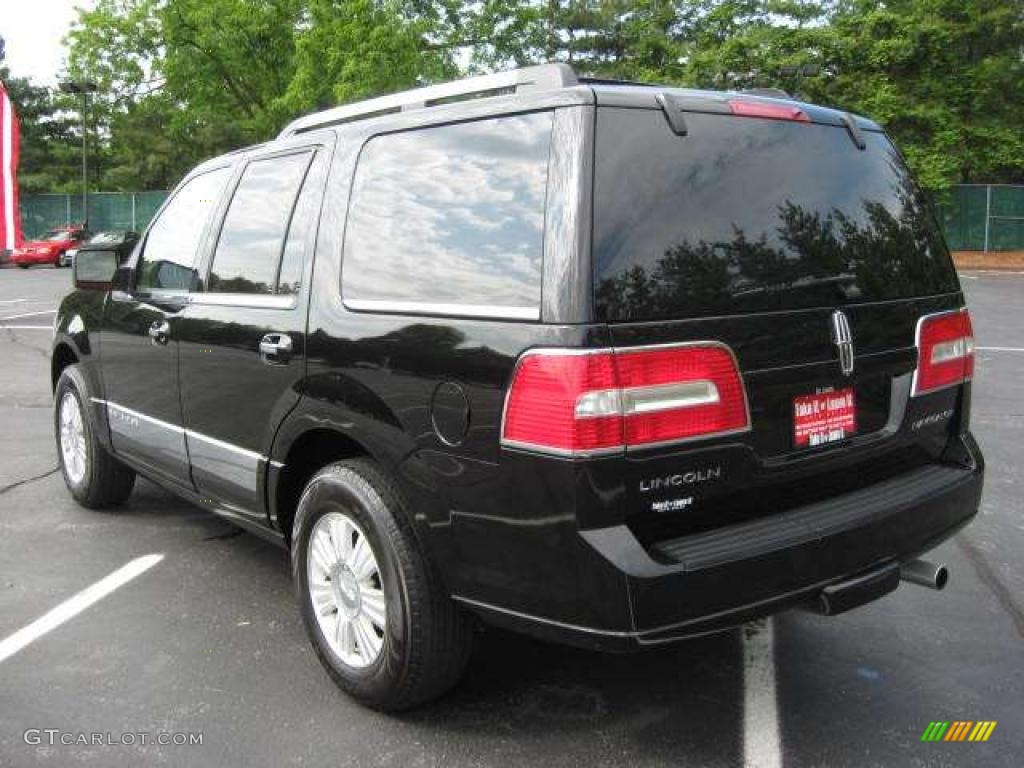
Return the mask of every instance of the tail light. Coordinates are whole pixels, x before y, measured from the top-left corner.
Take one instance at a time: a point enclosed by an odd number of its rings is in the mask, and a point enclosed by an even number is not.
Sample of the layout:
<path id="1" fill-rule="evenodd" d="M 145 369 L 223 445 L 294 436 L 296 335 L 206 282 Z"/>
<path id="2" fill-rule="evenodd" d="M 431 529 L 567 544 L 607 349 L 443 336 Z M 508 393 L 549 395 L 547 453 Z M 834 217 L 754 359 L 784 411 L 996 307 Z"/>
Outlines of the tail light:
<path id="1" fill-rule="evenodd" d="M 916 343 L 919 357 L 911 394 L 916 396 L 963 383 L 973 377 L 974 361 L 974 344 L 972 323 L 968 311 L 964 309 L 924 316 L 919 319 L 916 334 Z"/>
<path id="2" fill-rule="evenodd" d="M 517 365 L 506 399 L 501 440 L 504 446 L 568 456 L 594 456 L 686 440 L 701 439 L 749 430 L 750 426 L 745 390 L 731 349 L 715 341 L 666 346 L 609 350 L 542 349 L 526 352 Z"/>

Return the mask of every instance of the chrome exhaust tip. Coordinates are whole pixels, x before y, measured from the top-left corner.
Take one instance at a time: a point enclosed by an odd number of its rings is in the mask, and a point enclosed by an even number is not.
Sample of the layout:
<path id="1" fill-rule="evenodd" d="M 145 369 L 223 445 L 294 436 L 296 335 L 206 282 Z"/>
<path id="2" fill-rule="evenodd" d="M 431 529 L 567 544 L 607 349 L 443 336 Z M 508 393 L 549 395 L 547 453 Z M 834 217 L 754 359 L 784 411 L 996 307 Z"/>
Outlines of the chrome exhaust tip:
<path id="1" fill-rule="evenodd" d="M 902 580 L 939 591 L 945 587 L 949 578 L 949 572 L 946 564 L 936 564 L 919 559 L 900 564 L 900 576 Z"/>

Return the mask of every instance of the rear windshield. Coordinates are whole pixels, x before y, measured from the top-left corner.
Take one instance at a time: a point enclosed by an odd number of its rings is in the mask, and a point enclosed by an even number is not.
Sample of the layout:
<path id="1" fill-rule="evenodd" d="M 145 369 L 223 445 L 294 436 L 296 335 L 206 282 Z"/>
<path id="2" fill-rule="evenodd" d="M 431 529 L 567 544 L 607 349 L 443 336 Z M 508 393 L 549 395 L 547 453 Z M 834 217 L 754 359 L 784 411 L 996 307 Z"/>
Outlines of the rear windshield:
<path id="1" fill-rule="evenodd" d="M 601 108 L 597 121 L 593 259 L 598 317 L 611 321 L 646 320 L 828 306 L 920 296 L 959 290 L 954 268 L 931 212 L 885 135 L 865 131 L 866 151 L 859 151 L 844 127 L 697 113 L 686 114 L 687 136 L 675 135 L 660 111 Z"/>

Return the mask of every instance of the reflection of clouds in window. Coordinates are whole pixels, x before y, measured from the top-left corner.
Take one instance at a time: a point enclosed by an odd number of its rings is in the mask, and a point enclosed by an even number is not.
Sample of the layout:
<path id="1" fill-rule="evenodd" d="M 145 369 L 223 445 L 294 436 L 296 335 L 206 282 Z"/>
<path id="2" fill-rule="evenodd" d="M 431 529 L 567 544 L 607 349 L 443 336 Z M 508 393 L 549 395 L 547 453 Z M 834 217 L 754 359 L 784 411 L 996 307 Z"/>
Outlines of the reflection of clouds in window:
<path id="1" fill-rule="evenodd" d="M 350 299 L 534 307 L 539 303 L 547 164 L 552 118 L 548 112 L 394 134 L 373 139 L 363 151 L 356 175 L 344 256 L 344 294 Z"/>
<path id="2" fill-rule="evenodd" d="M 209 283 L 209 290 L 220 292 L 269 293 L 273 291 L 286 231 L 296 196 L 310 158 L 308 151 L 303 153 L 254 161 L 245 170 L 227 211 L 216 248 Z"/>
<path id="3" fill-rule="evenodd" d="M 199 175 L 186 183 L 166 206 L 148 233 L 140 271 L 139 288 L 187 288 L 196 258 L 199 242 L 207 221 L 216 206 L 230 170 L 223 168 Z M 174 271 L 176 278 L 173 285 L 163 283 L 158 265 L 167 262 L 187 268 L 189 281 L 182 282 L 181 269 Z"/>

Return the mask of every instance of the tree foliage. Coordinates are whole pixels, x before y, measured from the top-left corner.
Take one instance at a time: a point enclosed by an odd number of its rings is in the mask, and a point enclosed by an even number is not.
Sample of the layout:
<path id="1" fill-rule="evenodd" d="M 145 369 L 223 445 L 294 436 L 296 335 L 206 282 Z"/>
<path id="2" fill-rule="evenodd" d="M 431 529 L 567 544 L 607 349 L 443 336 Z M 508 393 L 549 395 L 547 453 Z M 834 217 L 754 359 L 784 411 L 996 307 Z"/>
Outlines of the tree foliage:
<path id="1" fill-rule="evenodd" d="M 21 147 L 19 175 L 19 186 L 22 192 L 67 191 L 71 179 L 77 179 L 80 187 L 80 161 L 80 144 L 75 144 L 75 138 L 67 120 L 54 117 L 56 111 L 55 98 L 48 89 L 35 86 L 27 78 L 13 78 L 0 60 L 0 78 L 16 108 L 21 129 Z"/>
<path id="2" fill-rule="evenodd" d="M 1013 0 L 493 0 L 98 0 L 92 10 L 83 10 L 68 38 L 68 75 L 95 81 L 100 87 L 92 112 L 96 133 L 97 185 L 109 189 L 167 187 L 200 158 L 272 137 L 292 117 L 331 105 L 467 74 L 547 61 L 565 61 L 587 74 L 722 89 L 777 86 L 811 100 L 871 116 L 886 126 L 926 187 L 937 192 L 959 182 L 1024 182 L 1024 4 Z M 48 180 L 53 190 L 75 182 L 72 144 L 80 140 L 75 102 L 25 83 L 14 84 L 27 124 L 25 175 L 30 189 Z"/>

